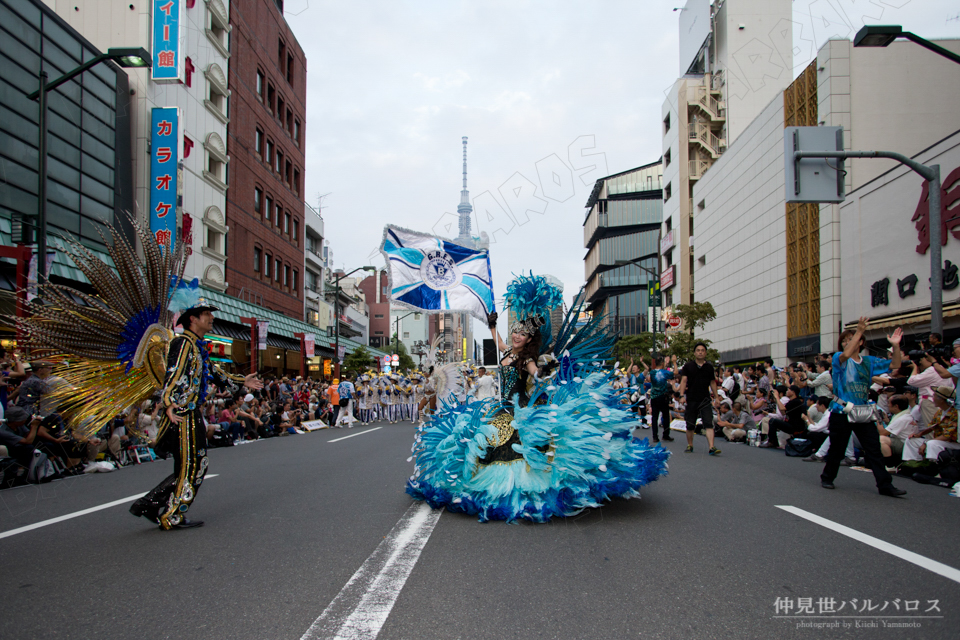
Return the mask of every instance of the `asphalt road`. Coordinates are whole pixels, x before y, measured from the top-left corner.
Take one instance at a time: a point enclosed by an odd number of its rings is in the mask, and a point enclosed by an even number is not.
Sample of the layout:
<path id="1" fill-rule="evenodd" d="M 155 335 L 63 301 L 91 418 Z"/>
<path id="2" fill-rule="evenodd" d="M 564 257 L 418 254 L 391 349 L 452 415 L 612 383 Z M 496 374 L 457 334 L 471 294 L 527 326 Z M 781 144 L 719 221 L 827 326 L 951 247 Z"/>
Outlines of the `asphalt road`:
<path id="1" fill-rule="evenodd" d="M 842 467 L 835 492 L 819 488 L 820 465 L 783 457 L 783 453 L 724 443 L 722 457 L 707 457 L 705 438 L 697 437 L 695 454 L 683 454 L 683 441 L 671 442 L 670 474 L 643 490 L 641 500 L 618 501 L 575 517 L 540 525 L 488 523 L 450 512 L 441 515 L 407 577 L 391 577 L 399 592 L 377 638 L 955 638 L 960 637 L 960 582 L 777 507 L 789 505 L 919 555 L 960 569 L 960 499 L 949 497 L 946 489 L 897 480 L 909 492 L 904 500 L 878 496 L 870 473 Z M 200 529 L 165 532 L 127 512 L 128 502 L 0 538 L 0 560 L 4 589 L 0 638 L 137 639 L 171 638 L 300 639 L 412 507 L 402 488 L 413 466 L 407 460 L 414 429 L 408 422 L 333 441 L 371 429 L 329 430 L 210 451 L 211 470 L 189 515 L 207 523 Z M 121 470 L 0 492 L 0 534 L 144 493 L 170 472 L 173 463 L 160 461 Z M 830 597 L 839 612 L 814 619 L 799 598 L 811 598 L 813 614 Z M 836 624 L 838 628 L 810 628 L 813 623 Z M 777 599 L 794 609 L 777 611 Z M 888 623 L 919 625 L 893 628 Z"/>

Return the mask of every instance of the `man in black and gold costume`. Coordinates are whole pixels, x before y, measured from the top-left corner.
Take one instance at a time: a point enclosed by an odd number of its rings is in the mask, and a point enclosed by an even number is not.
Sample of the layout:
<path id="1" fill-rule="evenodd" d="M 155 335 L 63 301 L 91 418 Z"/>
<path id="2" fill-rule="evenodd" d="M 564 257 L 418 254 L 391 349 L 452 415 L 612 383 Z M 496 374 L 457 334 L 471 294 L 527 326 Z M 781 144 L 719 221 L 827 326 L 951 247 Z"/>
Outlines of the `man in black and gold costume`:
<path id="1" fill-rule="evenodd" d="M 174 472 L 146 495 L 135 502 L 130 510 L 134 515 L 145 517 L 159 524 L 163 530 L 202 527 L 203 521 L 189 521 L 185 515 L 194 500 L 208 468 L 206 453 L 206 430 L 201 413 L 209 382 L 237 394 L 242 384 L 253 391 L 263 386 L 254 372 L 245 377 L 227 374 L 208 361 L 208 352 L 203 335 L 212 330 L 215 306 L 197 306 L 184 311 L 177 322 L 184 326 L 185 331 L 173 339 L 170 344 L 161 399 L 165 412 L 162 418 L 155 448 L 162 454 L 167 453 L 174 457 Z"/>

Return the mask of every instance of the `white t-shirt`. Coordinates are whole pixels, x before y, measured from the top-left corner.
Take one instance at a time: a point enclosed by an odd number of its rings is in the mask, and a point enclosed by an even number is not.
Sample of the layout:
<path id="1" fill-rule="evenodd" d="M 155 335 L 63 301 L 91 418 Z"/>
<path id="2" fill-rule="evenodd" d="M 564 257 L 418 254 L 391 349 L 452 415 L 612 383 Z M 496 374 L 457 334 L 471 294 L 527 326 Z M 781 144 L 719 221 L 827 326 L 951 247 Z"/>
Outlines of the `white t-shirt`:
<path id="1" fill-rule="evenodd" d="M 910 410 L 904 410 L 893 417 L 886 429 L 892 436 L 902 440 L 908 439 L 910 435 L 914 434 L 917 430 L 917 425 L 912 416 Z"/>
<path id="2" fill-rule="evenodd" d="M 476 385 L 476 399 L 483 399 L 494 397 L 494 380 L 492 376 L 487 376 L 485 375 L 477 380 Z"/>
<path id="3" fill-rule="evenodd" d="M 825 433 L 829 431 L 829 420 L 831 413 L 829 410 L 822 414 L 821 419 L 814 425 L 812 425 L 807 429 L 812 432 L 818 432 Z"/>

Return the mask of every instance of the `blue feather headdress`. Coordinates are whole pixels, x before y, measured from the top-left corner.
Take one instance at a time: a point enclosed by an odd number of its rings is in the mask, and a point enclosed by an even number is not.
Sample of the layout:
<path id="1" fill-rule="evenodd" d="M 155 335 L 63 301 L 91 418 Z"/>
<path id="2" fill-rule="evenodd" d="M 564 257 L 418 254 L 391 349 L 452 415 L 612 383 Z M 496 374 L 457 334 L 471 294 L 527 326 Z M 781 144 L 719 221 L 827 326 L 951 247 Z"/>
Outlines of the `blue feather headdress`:
<path id="1" fill-rule="evenodd" d="M 183 311 L 200 305 L 201 301 L 201 292 L 197 277 L 188 282 L 175 275 L 171 275 L 170 288 L 171 292 L 167 307 L 171 311 L 175 313 L 179 313 Z"/>
<path id="2" fill-rule="evenodd" d="M 562 304 L 563 299 L 561 289 L 551 284 L 542 276 L 533 276 L 532 271 L 529 276 L 520 275 L 508 284 L 505 298 L 507 306 L 515 313 L 518 320 L 523 321 L 549 313 L 550 309 L 554 308 Z"/>

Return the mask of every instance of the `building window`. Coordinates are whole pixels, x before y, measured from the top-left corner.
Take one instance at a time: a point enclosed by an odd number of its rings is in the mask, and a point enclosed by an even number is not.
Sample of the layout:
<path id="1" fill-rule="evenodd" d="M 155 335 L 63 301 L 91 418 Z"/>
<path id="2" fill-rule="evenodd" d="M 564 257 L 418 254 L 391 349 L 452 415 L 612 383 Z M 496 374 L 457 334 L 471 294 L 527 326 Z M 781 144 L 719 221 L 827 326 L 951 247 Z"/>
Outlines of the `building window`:
<path id="1" fill-rule="evenodd" d="M 300 173 L 299 169 L 294 169 L 293 176 L 293 182 L 292 186 L 296 194 L 299 195 L 300 193 Z"/>
<path id="2" fill-rule="evenodd" d="M 232 29 L 227 16 L 222 14 L 219 7 L 216 6 L 217 3 L 207 3 L 207 9 L 208 19 L 205 31 L 207 37 L 217 50 L 226 58 L 230 57 L 229 48 L 228 35 Z"/>
<path id="3" fill-rule="evenodd" d="M 668 201 L 672 195 L 672 183 L 668 183 L 665 187 L 663 193 L 663 198 L 664 202 Z"/>
<path id="4" fill-rule="evenodd" d="M 288 83 L 293 83 L 294 71 L 294 58 L 292 54 L 288 53 L 287 55 L 286 74 L 287 79 Z"/>
<path id="5" fill-rule="evenodd" d="M 295 218 L 293 219 L 292 236 L 292 240 L 297 242 L 299 238 L 299 223 L 300 225 L 299 219 Z"/>
<path id="6" fill-rule="evenodd" d="M 298 279 L 299 273 L 297 269 L 294 269 L 292 273 L 291 287 L 291 291 L 298 296 L 299 292 L 298 291 Z"/>
<path id="7" fill-rule="evenodd" d="M 375 331 L 375 335 L 383 335 L 383 331 Z"/>
<path id="8" fill-rule="evenodd" d="M 299 147 L 300 144 L 300 131 L 301 125 L 299 119 L 295 119 L 294 122 L 293 132 L 293 136 L 294 140 Z"/>
<path id="9" fill-rule="evenodd" d="M 288 133 L 292 138 L 293 134 L 293 112 L 288 108 L 286 112 L 286 119 L 285 128 Z"/>
<path id="10" fill-rule="evenodd" d="M 277 99 L 277 110 L 276 115 L 281 124 L 281 128 L 283 125 L 285 113 L 285 102 L 281 95 L 278 94 Z"/>
<path id="11" fill-rule="evenodd" d="M 263 103 L 264 97 L 264 90 L 265 78 L 263 72 L 258 69 L 256 75 L 256 93 L 259 100 Z"/>
<path id="12" fill-rule="evenodd" d="M 669 149 L 665 152 L 664 157 L 664 166 L 667 167 L 670 165 L 671 161 L 671 150 Z"/>
<path id="13" fill-rule="evenodd" d="M 385 316 L 382 314 L 375 314 L 374 317 L 376 319 L 381 319 Z"/>
<path id="14" fill-rule="evenodd" d="M 272 255 L 266 252 L 264 262 L 264 273 L 265 277 L 269 279 L 271 275 Z"/>
<path id="15" fill-rule="evenodd" d="M 208 135 L 204 143 L 204 147 L 206 156 L 206 168 L 203 174 L 203 178 L 208 182 L 222 191 L 226 191 L 227 187 L 227 181 L 226 166 L 230 159 L 226 154 L 226 148 L 221 137 L 217 133 L 213 132 Z"/>
<path id="16" fill-rule="evenodd" d="M 410 333 L 406 331 L 404 332 L 403 333 L 403 338 L 405 339 L 409 339 L 410 337 Z"/>
<path id="17" fill-rule="evenodd" d="M 204 73 L 207 81 L 207 98 L 203 103 L 219 120 L 225 124 L 228 122 L 228 100 L 230 92 L 227 86 L 227 79 L 219 65 L 213 63 L 208 66 Z"/>
<path id="18" fill-rule="evenodd" d="M 266 161 L 271 167 L 274 160 L 274 146 L 273 142 L 269 139 L 267 139 L 266 144 Z"/>
<path id="19" fill-rule="evenodd" d="M 290 277 L 291 267 L 285 264 L 283 274 L 283 279 L 282 283 L 284 287 L 288 287 L 290 282 Z"/>
<path id="20" fill-rule="evenodd" d="M 285 164 L 284 177 L 285 181 L 287 185 L 292 187 L 292 164 L 288 159 Z"/>
<path id="21" fill-rule="evenodd" d="M 263 191 L 259 188 L 255 188 L 254 211 L 257 213 L 262 213 L 262 207 Z"/>
<path id="22" fill-rule="evenodd" d="M 255 133 L 255 150 L 259 158 L 262 160 L 263 150 L 263 146 L 264 134 L 260 128 L 256 128 Z"/>
<path id="23" fill-rule="evenodd" d="M 282 206 L 278 203 L 276 207 L 276 211 L 275 222 L 277 227 L 280 227 L 282 224 Z"/>
<path id="24" fill-rule="evenodd" d="M 421 318 L 421 314 L 419 313 L 415 313 L 414 316 L 414 320 L 420 320 Z"/>
<path id="25" fill-rule="evenodd" d="M 275 114 L 275 103 L 276 93 L 271 83 L 268 83 L 267 88 L 267 107 L 271 114 Z"/>
<path id="26" fill-rule="evenodd" d="M 273 203 L 273 199 L 269 196 L 266 197 L 264 216 L 265 220 L 268 224 L 271 220 L 272 211 Z"/>
<path id="27" fill-rule="evenodd" d="M 278 40 L 278 65 L 282 73 L 285 69 L 286 55 L 286 49 L 285 44 L 282 40 Z"/>
<path id="28" fill-rule="evenodd" d="M 280 258 L 276 258 L 274 266 L 275 266 L 274 276 L 275 282 L 280 282 L 281 276 L 282 266 L 282 262 Z"/>
<path id="29" fill-rule="evenodd" d="M 663 122 L 664 126 L 664 134 L 665 134 L 670 131 L 671 124 L 670 121 L 670 115 L 669 112 Z"/>
<path id="30" fill-rule="evenodd" d="M 284 157 L 283 153 L 278 150 L 276 154 L 276 160 L 275 169 L 278 174 L 281 174 L 282 179 L 282 175 L 283 161 Z"/>
<path id="31" fill-rule="evenodd" d="M 285 234 L 290 234 L 291 230 L 291 216 L 289 212 L 284 212 L 284 226 L 283 230 Z"/>

